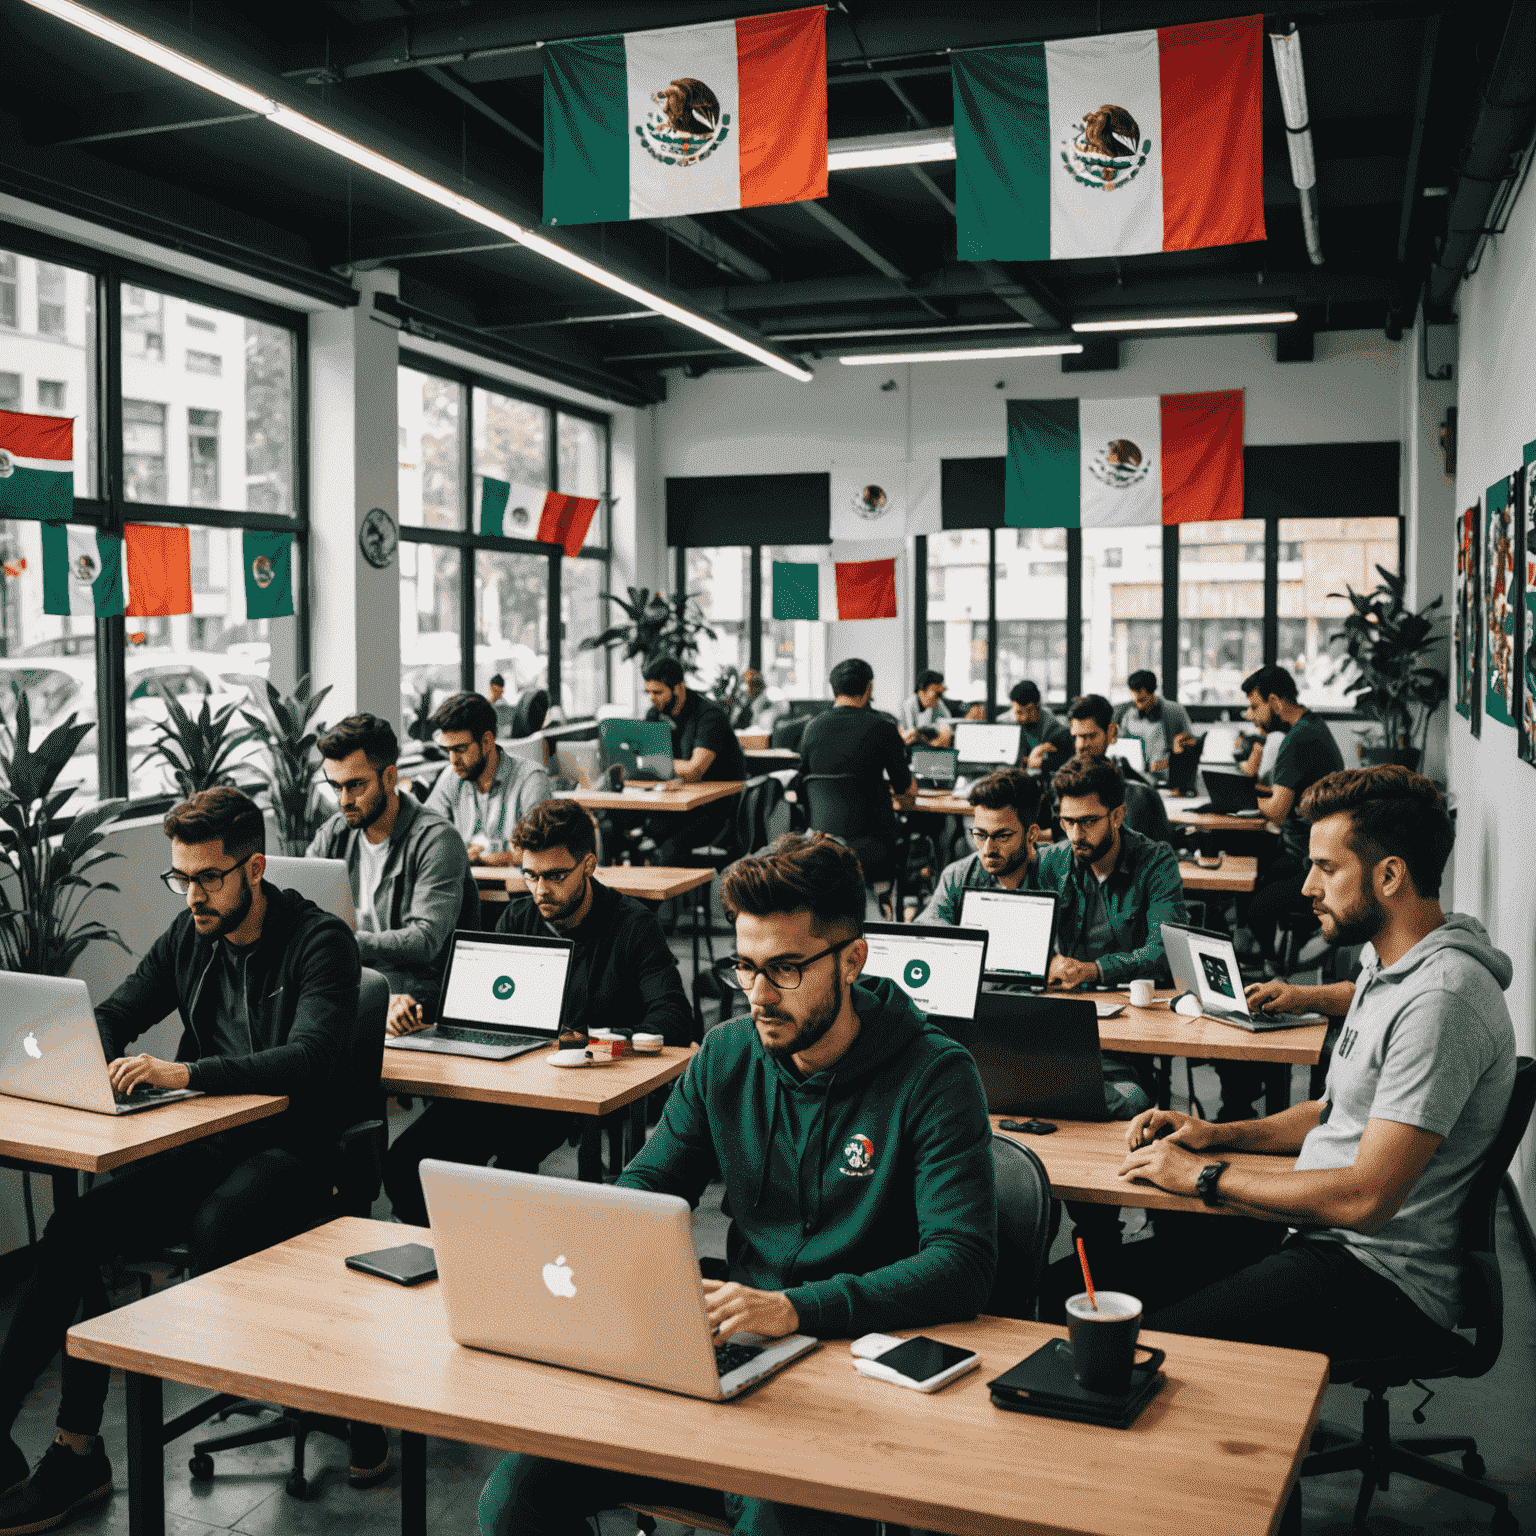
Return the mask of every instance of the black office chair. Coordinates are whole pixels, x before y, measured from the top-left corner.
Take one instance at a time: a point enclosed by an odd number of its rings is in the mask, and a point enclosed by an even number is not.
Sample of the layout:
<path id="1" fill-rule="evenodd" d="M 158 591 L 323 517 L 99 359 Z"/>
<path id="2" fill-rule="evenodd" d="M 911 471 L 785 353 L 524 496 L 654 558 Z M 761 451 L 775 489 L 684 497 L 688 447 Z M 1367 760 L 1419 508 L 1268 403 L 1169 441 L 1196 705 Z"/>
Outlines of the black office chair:
<path id="1" fill-rule="evenodd" d="M 1035 1151 L 1006 1136 L 994 1133 L 991 1142 L 997 1194 L 998 1235 L 998 1263 L 992 1293 L 985 1310 L 989 1315 L 1036 1320 L 1039 1288 L 1060 1210 L 1051 1194 L 1048 1173 Z"/>
<path id="2" fill-rule="evenodd" d="M 1462 1215 L 1463 1270 L 1462 1275 L 1463 1315 L 1473 1336 L 1469 1341 L 1445 1331 L 1442 1348 L 1396 1357 L 1333 1361 L 1329 1380 L 1358 1386 L 1367 1392 L 1360 1435 L 1327 1421 L 1320 1425 L 1300 1472 L 1303 1477 L 1359 1469 L 1363 1476 L 1354 1516 L 1356 1530 L 1364 1530 L 1375 1489 L 1387 1489 L 1393 1471 L 1493 1506 L 1492 1529 L 1496 1536 L 1517 1536 L 1519 1527 L 1506 1494 L 1480 1482 L 1486 1468 L 1472 1436 L 1409 1436 L 1393 1439 L 1386 1393 L 1392 1388 L 1437 1379 L 1482 1377 L 1494 1366 L 1502 1345 L 1503 1315 L 1502 1281 L 1495 1249 L 1497 1195 L 1529 1122 L 1536 1099 L 1536 1060 L 1518 1058 L 1514 1087 L 1504 1121 L 1469 1189 Z M 1462 1474 L 1428 1458 L 1454 1450 L 1462 1453 Z M 1423 1424 L 1422 1403 L 1412 1417 Z"/>
<path id="3" fill-rule="evenodd" d="M 798 751 L 806 728 L 809 723 L 809 717 L 797 716 L 780 720 L 770 731 L 770 747 L 775 750 L 786 750 Z"/>
<path id="4" fill-rule="evenodd" d="M 830 775 L 803 774 L 798 782 L 804 796 L 808 828 L 831 834 L 855 850 L 864 868 L 865 882 L 880 898 L 882 885 L 890 898 L 892 914 L 899 916 L 907 862 L 908 829 L 898 824 L 894 842 L 880 806 L 872 801 L 869 779 L 851 774 Z M 874 793 L 882 795 L 887 793 L 883 779 Z"/>
<path id="5" fill-rule="evenodd" d="M 543 728 L 549 712 L 550 698 L 546 690 L 530 686 L 520 694 L 515 705 L 511 733 L 512 739 L 520 739 L 534 734 Z"/>

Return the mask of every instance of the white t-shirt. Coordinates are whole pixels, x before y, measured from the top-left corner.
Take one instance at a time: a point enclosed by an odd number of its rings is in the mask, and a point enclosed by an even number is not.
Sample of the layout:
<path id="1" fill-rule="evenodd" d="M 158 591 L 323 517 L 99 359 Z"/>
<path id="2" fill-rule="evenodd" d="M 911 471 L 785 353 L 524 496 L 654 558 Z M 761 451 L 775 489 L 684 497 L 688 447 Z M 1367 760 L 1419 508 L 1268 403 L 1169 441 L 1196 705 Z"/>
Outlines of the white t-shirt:
<path id="1" fill-rule="evenodd" d="M 376 844 L 370 841 L 365 832 L 359 841 L 359 899 L 357 905 L 358 926 L 374 932 L 379 930 L 374 908 L 375 897 L 388 857 L 390 842 L 388 838 Z"/>

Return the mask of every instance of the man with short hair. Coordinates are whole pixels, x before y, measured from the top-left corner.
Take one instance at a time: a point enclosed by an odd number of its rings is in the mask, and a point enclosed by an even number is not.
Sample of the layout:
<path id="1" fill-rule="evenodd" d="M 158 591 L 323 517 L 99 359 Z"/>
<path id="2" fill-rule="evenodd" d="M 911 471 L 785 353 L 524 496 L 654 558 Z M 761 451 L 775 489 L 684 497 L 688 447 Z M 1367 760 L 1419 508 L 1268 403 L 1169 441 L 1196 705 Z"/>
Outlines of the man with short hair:
<path id="1" fill-rule="evenodd" d="M 996 771 L 977 782 L 971 790 L 971 835 L 976 851 L 948 865 L 941 873 L 933 897 L 917 921 L 958 925 L 967 889 L 1029 889 L 1040 829 L 1036 822 L 1041 796 L 1037 780 L 1021 769 Z"/>
<path id="2" fill-rule="evenodd" d="M 1147 668 L 1132 672 L 1127 681 L 1133 699 L 1121 707 L 1115 718 L 1121 736 L 1134 736 L 1141 740 L 1148 771 L 1160 774 L 1167 772 L 1171 753 L 1192 749 L 1197 742 L 1187 710 L 1177 702 L 1157 696 L 1157 675 Z"/>
<path id="3" fill-rule="evenodd" d="M 512 898 L 496 927 L 498 932 L 570 939 L 573 943 L 561 1033 L 582 1040 L 596 1027 L 662 1035 L 668 1045 L 687 1046 L 693 1021 L 675 961 L 653 912 L 636 899 L 619 894 L 595 878 L 598 862 L 592 816 L 571 799 L 541 802 L 517 823 L 511 840 L 520 853 L 528 894 Z M 497 1166 L 531 1173 L 567 1139 L 577 1115 L 443 1099 L 430 1106 L 391 1146 L 385 1170 L 385 1185 L 398 1220 L 421 1227 L 429 1224 L 418 1171 L 424 1157 L 483 1166 L 495 1158 Z"/>
<path id="4" fill-rule="evenodd" d="M 350 1052 L 359 991 L 359 953 L 346 924 L 297 894 L 265 883 L 265 826 L 260 808 L 235 788 L 219 787 L 194 795 L 164 816 L 172 866 L 161 878 L 187 905 L 96 1013 L 113 1088 L 120 1096 L 151 1088 L 288 1096 L 286 1112 L 173 1149 L 97 1184 L 83 1197 L 56 1210 L 36 1251 L 35 1264 L 0 1347 L 0 1530 L 12 1535 L 54 1528 L 112 1492 L 112 1473 L 99 1435 L 110 1370 L 64 1354 L 57 1436 L 32 1474 L 10 1434 L 36 1380 L 60 1352 L 78 1312 L 93 1317 L 110 1308 L 100 1265 L 185 1239 L 193 1274 L 201 1274 L 284 1240 L 322 1214 L 333 1180 L 340 1105 L 350 1106 Z M 183 1029 L 174 1061 L 128 1052 L 129 1043 L 175 1011 Z M 388 1444 L 376 1430 L 353 1442 L 353 1474 L 364 1486 L 388 1473 Z"/>
<path id="5" fill-rule="evenodd" d="M 1023 727 L 1021 764 L 1034 774 L 1060 766 L 1073 752 L 1071 736 L 1066 724 L 1043 704 L 1038 686 L 1026 678 L 1009 689 L 1010 708 L 999 714 L 999 719 L 1011 721 Z"/>
<path id="6" fill-rule="evenodd" d="M 1109 748 L 1119 737 L 1110 702 L 1103 695 L 1089 694 L 1076 701 L 1069 713 L 1069 725 L 1076 760 L 1107 759 Z M 1125 824 L 1132 830 L 1164 844 L 1172 845 L 1171 827 L 1161 797 L 1153 787 L 1143 782 L 1132 768 L 1118 760 L 1113 760 L 1125 783 Z"/>
<path id="7" fill-rule="evenodd" d="M 909 1330 L 972 1317 L 987 1303 L 996 1267 L 996 1207 L 989 1124 L 978 1074 L 968 1053 L 923 1019 L 890 980 L 864 981 L 864 875 L 854 854 L 831 837 L 790 835 L 727 870 L 720 891 L 738 950 L 720 969 L 749 999 L 752 1016 L 732 1018 L 712 1029 L 669 1100 L 658 1131 L 618 1179 L 622 1186 L 698 1200 L 711 1180 L 723 1176 L 730 1219 L 730 1279 L 703 1281 L 708 1319 L 720 1344 L 743 1332 L 774 1339 L 796 1332 L 841 1341 L 871 1331 Z M 873 1530 L 866 1521 L 527 1456 L 511 1456 L 496 1469 L 481 1496 L 478 1520 L 485 1536 L 581 1531 L 587 1515 L 628 1501 L 728 1514 L 738 1536 L 789 1536 Z"/>
<path id="8" fill-rule="evenodd" d="M 939 748 L 949 748 L 953 739 L 949 713 L 943 704 L 945 683 L 943 673 L 930 669 L 919 674 L 915 693 L 903 701 L 898 714 L 898 725 L 902 742 L 909 747 L 921 740 L 924 744 Z"/>
<path id="9" fill-rule="evenodd" d="M 1171 1110 L 1153 1110 L 1130 1124 L 1123 1176 L 1268 1220 L 1274 1252 L 1235 1273 L 1222 1271 L 1220 1245 L 1212 1245 L 1203 1268 L 1190 1263 L 1185 1249 L 1159 1240 L 1125 1249 L 1099 1284 L 1124 1285 L 1146 1301 L 1148 1329 L 1323 1352 L 1332 1358 L 1408 1355 L 1463 1346 L 1449 1331 L 1460 1321 L 1461 1216 L 1468 1190 L 1503 1123 L 1515 1078 L 1515 1039 L 1504 996 L 1514 968 L 1474 918 L 1442 912 L 1437 896 L 1455 832 L 1432 782 L 1397 765 L 1328 774 L 1308 788 L 1299 808 L 1310 829 L 1305 891 L 1333 945 L 1365 944 L 1361 971 L 1321 1098 L 1264 1118 L 1217 1125 Z M 1296 1156 L 1294 1169 L 1252 1170 L 1228 1166 L 1221 1155 L 1230 1149 Z"/>
<path id="10" fill-rule="evenodd" d="M 466 844 L 471 865 L 508 866 L 518 863 L 518 855 L 509 842 L 512 827 L 534 806 L 552 796 L 549 776 L 543 768 L 499 748 L 496 743 L 497 718 L 492 705 L 476 693 L 459 693 L 448 697 L 428 721 L 449 758 L 448 770 L 439 774 L 425 807 L 453 824 Z"/>
<path id="11" fill-rule="evenodd" d="M 499 672 L 492 675 L 488 682 L 488 698 L 495 712 L 497 724 L 496 731 L 497 736 L 512 734 L 516 717 L 516 708 L 505 700 L 505 676 Z"/>
<path id="12" fill-rule="evenodd" d="M 364 963 L 386 975 L 391 991 L 387 1028 L 392 1035 L 435 1020 L 445 953 L 455 927 L 478 927 L 478 901 L 464 844 L 451 824 L 398 789 L 398 741 L 388 721 L 362 712 L 344 719 L 318 740 L 324 774 L 338 797 L 340 810 L 319 828 L 305 856 L 345 860 L 357 915 L 357 945 Z"/>

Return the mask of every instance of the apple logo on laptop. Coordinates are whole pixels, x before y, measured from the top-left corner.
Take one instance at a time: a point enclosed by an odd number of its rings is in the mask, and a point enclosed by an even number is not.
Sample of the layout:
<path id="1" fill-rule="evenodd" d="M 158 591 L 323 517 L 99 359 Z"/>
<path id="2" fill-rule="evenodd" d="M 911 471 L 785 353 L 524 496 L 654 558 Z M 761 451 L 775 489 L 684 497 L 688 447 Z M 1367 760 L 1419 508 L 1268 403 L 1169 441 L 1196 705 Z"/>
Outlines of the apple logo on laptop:
<path id="1" fill-rule="evenodd" d="M 29 1031 L 23 1040 L 23 1047 L 27 1055 L 34 1059 L 41 1059 L 43 1054 L 34 1031 Z"/>
<path id="2" fill-rule="evenodd" d="M 564 1255 L 559 1255 L 555 1262 L 543 1265 L 542 1270 L 543 1283 L 553 1296 L 566 1298 L 575 1297 L 578 1292 L 572 1281 L 573 1270 L 566 1264 Z"/>

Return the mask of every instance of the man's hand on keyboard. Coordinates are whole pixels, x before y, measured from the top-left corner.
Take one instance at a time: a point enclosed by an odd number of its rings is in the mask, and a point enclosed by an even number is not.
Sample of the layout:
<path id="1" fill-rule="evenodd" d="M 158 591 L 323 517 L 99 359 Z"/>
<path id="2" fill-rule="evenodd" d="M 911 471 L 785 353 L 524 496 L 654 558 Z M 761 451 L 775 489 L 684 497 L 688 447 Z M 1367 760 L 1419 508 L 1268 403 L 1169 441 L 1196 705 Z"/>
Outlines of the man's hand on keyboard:
<path id="1" fill-rule="evenodd" d="M 189 1086 L 190 1070 L 188 1064 L 163 1061 L 147 1054 L 115 1059 L 108 1067 L 111 1084 L 115 1093 L 126 1095 L 141 1085 L 166 1089 L 180 1089 Z"/>
<path id="2" fill-rule="evenodd" d="M 784 1293 L 758 1290 L 735 1283 L 705 1279 L 702 1283 L 705 1295 L 707 1315 L 717 1343 L 723 1342 L 738 1333 L 749 1332 L 768 1338 L 779 1338 L 795 1332 L 799 1325 L 798 1312 Z"/>
<path id="3" fill-rule="evenodd" d="M 1281 1014 L 1305 1012 L 1303 989 L 1278 978 L 1248 985 L 1245 989 L 1245 997 L 1250 1010 Z"/>
<path id="4" fill-rule="evenodd" d="M 428 1022 L 420 1005 L 410 994 L 394 994 L 390 997 L 386 1020 L 386 1033 L 391 1036 L 399 1036 L 419 1031 L 428 1027 Z"/>

